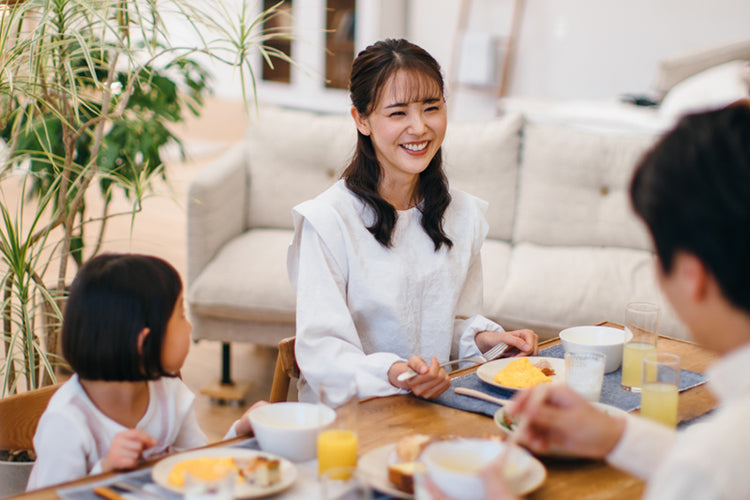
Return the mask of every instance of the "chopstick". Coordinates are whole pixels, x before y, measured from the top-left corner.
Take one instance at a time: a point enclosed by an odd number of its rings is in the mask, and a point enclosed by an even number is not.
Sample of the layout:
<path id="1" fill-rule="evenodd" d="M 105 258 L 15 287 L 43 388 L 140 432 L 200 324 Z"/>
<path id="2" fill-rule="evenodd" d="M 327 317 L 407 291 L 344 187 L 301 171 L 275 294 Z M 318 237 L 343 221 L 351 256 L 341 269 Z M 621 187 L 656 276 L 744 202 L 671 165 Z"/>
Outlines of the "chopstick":
<path id="1" fill-rule="evenodd" d="M 98 486 L 93 489 L 93 492 L 97 495 L 108 500 L 126 500 L 124 496 L 121 495 L 114 490 L 108 487 L 104 486 Z"/>

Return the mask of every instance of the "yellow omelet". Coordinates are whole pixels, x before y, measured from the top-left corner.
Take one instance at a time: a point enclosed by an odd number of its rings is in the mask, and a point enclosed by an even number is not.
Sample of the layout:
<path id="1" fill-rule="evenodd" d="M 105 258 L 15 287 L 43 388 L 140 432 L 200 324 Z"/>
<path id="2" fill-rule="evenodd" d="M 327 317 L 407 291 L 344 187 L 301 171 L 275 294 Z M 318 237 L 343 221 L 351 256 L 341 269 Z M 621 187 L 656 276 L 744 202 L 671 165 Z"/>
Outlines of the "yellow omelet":
<path id="1" fill-rule="evenodd" d="M 172 484 L 179 487 L 184 486 L 185 478 L 185 473 L 189 471 L 194 476 L 207 480 L 216 479 L 222 477 L 226 474 L 227 469 L 237 472 L 238 469 L 233 458 L 229 457 L 206 457 L 187 460 L 180 462 L 171 469 L 167 480 Z"/>
<path id="2" fill-rule="evenodd" d="M 542 383 L 551 382 L 551 378 L 543 373 L 541 369 L 533 365 L 527 357 L 521 357 L 511 362 L 504 368 L 496 373 L 493 379 L 496 383 L 509 387 L 518 388 L 528 388 Z"/>

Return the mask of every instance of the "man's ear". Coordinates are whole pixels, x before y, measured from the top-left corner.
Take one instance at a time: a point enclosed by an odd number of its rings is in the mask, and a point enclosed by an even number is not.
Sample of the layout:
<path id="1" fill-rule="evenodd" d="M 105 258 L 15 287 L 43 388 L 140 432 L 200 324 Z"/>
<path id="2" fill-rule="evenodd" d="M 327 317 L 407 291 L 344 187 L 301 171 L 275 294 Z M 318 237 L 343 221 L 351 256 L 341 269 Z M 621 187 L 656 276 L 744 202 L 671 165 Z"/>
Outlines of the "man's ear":
<path id="1" fill-rule="evenodd" d="M 359 132 L 365 136 L 369 136 L 371 132 L 366 117 L 362 116 L 353 105 L 351 108 L 351 115 Z"/>
<path id="2" fill-rule="evenodd" d="M 144 327 L 139 333 L 137 339 L 137 350 L 140 356 L 141 355 L 143 354 L 143 345 L 147 336 L 150 334 L 150 330 L 148 327 Z"/>
<path id="3" fill-rule="evenodd" d="M 693 254 L 681 252 L 675 256 L 675 264 L 683 277 L 690 298 L 694 301 L 701 301 L 705 299 L 708 294 L 711 276 L 708 270 L 701 260 Z"/>

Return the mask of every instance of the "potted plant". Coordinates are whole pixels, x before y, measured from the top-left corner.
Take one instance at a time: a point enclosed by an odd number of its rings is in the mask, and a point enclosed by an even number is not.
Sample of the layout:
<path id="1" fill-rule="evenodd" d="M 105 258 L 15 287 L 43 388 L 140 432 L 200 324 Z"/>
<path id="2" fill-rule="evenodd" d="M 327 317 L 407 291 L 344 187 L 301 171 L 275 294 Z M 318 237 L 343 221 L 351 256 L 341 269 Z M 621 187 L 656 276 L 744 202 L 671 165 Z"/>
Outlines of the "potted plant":
<path id="1" fill-rule="evenodd" d="M 134 218 L 154 179 L 166 177 L 161 158 L 162 147 L 172 145 L 183 148 L 169 126 L 184 119 L 187 113 L 198 114 L 210 87 L 207 72 L 198 61 L 198 54 L 237 67 L 243 91 L 249 87 L 255 100 L 254 58 L 259 54 L 268 65 L 277 57 L 292 63 L 288 56 L 266 45 L 271 40 L 291 37 L 284 29 L 266 28 L 268 19 L 278 15 L 281 2 L 256 15 L 244 0 L 238 12 L 216 0 L 201 3 L 202 9 L 180 0 L 0 0 L 0 137 L 4 142 L 0 147 L 0 264 L 2 293 L 2 341 L 0 355 L 0 398 L 55 382 L 54 366 L 60 361 L 56 351 L 56 326 L 61 323 L 65 284 L 74 275 L 75 267 L 98 252 L 111 214 L 109 208 L 113 193 L 121 190 L 133 205 L 127 215 Z M 191 31 L 199 47 L 180 47 L 170 35 L 175 27 Z M 98 192 L 104 199 L 102 214 L 88 214 L 87 198 Z M 4 187 L 12 183 L 21 184 L 21 197 L 13 201 Z M 41 329 L 45 324 L 52 326 L 50 336 Z"/>

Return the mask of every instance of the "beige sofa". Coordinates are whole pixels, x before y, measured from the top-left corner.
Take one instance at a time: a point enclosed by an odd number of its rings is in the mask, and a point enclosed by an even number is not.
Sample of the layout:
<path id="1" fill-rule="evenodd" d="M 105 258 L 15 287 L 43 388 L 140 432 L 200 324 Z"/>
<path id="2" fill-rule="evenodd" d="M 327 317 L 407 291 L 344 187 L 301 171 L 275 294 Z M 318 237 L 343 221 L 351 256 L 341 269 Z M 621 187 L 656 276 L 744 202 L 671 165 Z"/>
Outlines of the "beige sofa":
<path id="1" fill-rule="evenodd" d="M 521 114 L 511 114 L 489 122 L 450 122 L 444 146 L 446 171 L 451 184 L 488 201 L 489 234 L 483 249 L 485 314 L 508 328 L 529 327 L 547 339 L 566 327 L 609 320 L 623 322 L 626 303 L 633 300 L 658 301 L 662 306 L 661 332 L 679 337 L 688 337 L 656 287 L 649 237 L 628 206 L 627 188 L 631 172 L 640 155 L 656 140 L 654 133 L 604 134 L 553 124 L 528 123 Z M 318 194 L 337 179 L 353 150 L 356 135 L 349 115 L 325 116 L 275 108 L 262 108 L 248 129 L 246 139 L 197 175 L 190 187 L 188 205 L 188 301 L 196 339 L 276 345 L 282 337 L 294 335 L 295 298 L 286 273 L 286 250 L 292 236 L 291 207 Z"/>

